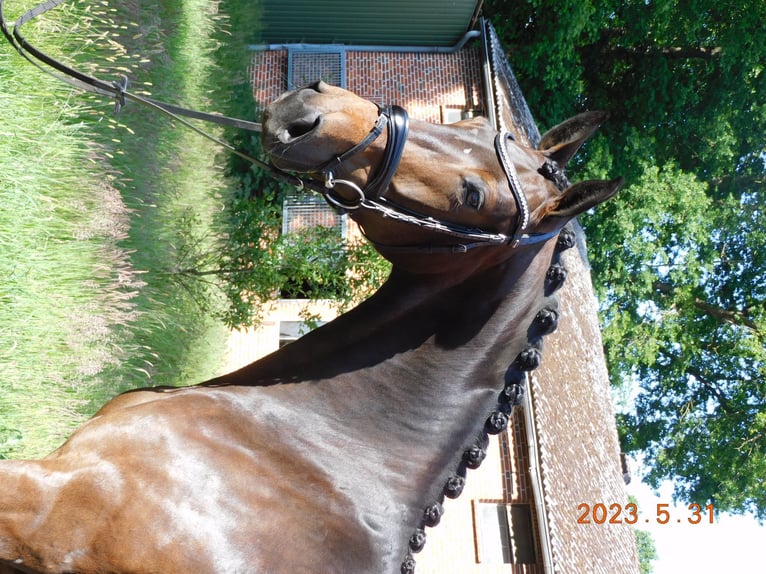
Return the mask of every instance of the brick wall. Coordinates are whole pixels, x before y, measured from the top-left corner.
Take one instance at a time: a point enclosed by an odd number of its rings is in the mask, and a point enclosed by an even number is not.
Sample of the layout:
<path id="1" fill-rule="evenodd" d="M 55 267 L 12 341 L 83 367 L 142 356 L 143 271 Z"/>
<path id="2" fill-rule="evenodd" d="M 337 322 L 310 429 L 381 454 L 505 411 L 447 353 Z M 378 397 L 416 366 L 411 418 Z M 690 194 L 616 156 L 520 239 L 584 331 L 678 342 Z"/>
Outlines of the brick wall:
<path id="1" fill-rule="evenodd" d="M 270 50 L 268 51 L 254 51 L 249 72 L 253 89 L 254 100 L 260 110 L 270 102 L 274 100 L 287 89 L 287 50 Z"/>
<path id="2" fill-rule="evenodd" d="M 465 489 L 457 500 L 444 500 L 445 513 L 440 524 L 435 528 L 427 529 L 428 540 L 423 551 L 415 555 L 417 574 L 540 574 L 544 571 L 540 556 L 540 539 L 535 537 L 535 546 L 539 562 L 533 565 L 515 564 L 483 564 L 478 561 L 477 550 L 478 544 L 474 510 L 474 504 L 484 502 L 493 502 L 507 504 L 525 503 L 531 505 L 533 525 L 538 522 L 534 514 L 534 503 L 530 481 L 528 447 L 523 412 L 515 408 L 508 431 L 491 437 L 487 457 L 479 469 L 468 472 Z"/>
<path id="3" fill-rule="evenodd" d="M 345 53 L 347 89 L 378 104 L 395 103 L 406 108 L 411 117 L 441 124 L 443 107 L 460 110 L 481 108 L 484 99 L 480 50 L 478 46 L 472 46 L 451 54 L 376 52 L 350 51 Z M 288 88 L 288 50 L 254 52 L 250 70 L 255 100 L 262 107 L 272 101 Z"/>

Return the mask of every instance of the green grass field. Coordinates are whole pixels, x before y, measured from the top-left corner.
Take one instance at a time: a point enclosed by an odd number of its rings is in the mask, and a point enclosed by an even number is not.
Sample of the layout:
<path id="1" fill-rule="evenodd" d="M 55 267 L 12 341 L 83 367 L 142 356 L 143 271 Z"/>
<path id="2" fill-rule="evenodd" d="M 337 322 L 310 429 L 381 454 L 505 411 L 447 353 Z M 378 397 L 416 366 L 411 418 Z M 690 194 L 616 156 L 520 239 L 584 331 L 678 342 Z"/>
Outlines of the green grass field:
<path id="1" fill-rule="evenodd" d="M 213 239 L 212 216 L 220 207 L 225 184 L 218 165 L 220 149 L 162 117 L 130 106 L 116 118 L 111 115 L 112 102 L 77 94 L 24 61 L 4 41 L 0 47 L 0 417 L 0 457 L 39 457 L 57 446 L 111 395 L 138 386 L 197 383 L 219 372 L 226 330 L 209 317 L 216 304 L 206 293 L 175 280 L 173 272 L 192 249 L 204 249 Z M 207 80 L 212 72 L 214 10 L 210 1 L 196 0 L 179 4 L 169 1 L 139 9 L 131 4 L 77 2 L 58 9 L 40 25 L 27 27 L 27 36 L 48 53 L 109 79 L 130 75 L 134 88 L 190 106 L 209 108 Z M 34 2 L 6 2 L 11 19 Z"/>

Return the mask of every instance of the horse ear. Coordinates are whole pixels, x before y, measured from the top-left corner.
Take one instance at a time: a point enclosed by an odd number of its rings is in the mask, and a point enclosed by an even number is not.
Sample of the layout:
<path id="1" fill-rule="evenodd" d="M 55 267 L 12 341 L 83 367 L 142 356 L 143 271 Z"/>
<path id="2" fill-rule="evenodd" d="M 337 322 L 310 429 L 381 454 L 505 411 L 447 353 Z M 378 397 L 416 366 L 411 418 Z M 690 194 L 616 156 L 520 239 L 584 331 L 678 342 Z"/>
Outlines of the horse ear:
<path id="1" fill-rule="evenodd" d="M 623 177 L 612 180 L 591 180 L 578 183 L 570 187 L 560 195 L 551 200 L 545 207 L 545 217 L 565 218 L 568 220 L 609 199 L 617 193 L 623 184 Z"/>
<path id="2" fill-rule="evenodd" d="M 559 124 L 548 131 L 542 137 L 538 149 L 543 152 L 545 156 L 554 161 L 563 168 L 575 154 L 587 139 L 608 117 L 608 112 L 592 111 L 582 113 Z"/>

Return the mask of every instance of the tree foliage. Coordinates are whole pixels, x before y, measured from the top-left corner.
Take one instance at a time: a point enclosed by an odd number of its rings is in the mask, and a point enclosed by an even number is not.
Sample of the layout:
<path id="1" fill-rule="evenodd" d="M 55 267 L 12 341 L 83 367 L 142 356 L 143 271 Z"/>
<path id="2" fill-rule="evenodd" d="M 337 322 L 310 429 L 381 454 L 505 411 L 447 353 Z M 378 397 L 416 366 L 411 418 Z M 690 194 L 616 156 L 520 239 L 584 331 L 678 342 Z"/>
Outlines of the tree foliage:
<path id="1" fill-rule="evenodd" d="M 687 502 L 713 502 L 718 510 L 750 513 L 766 518 L 766 494 L 761 481 L 766 472 L 766 352 L 763 347 L 766 330 L 766 227 L 763 206 L 766 175 L 766 35 L 766 4 L 758 0 L 736 1 L 702 0 L 680 3 L 669 0 L 613 1 L 487 0 L 484 10 L 491 14 L 527 98 L 539 121 L 548 126 L 583 109 L 607 109 L 611 114 L 609 125 L 589 144 L 572 173 L 573 178 L 625 175 L 628 185 L 615 199 L 584 219 L 601 310 L 604 339 L 613 385 L 639 385 L 635 403 L 619 416 L 618 424 L 624 449 L 643 452 L 651 468 L 645 478 L 652 486 L 667 478 L 675 483 L 675 497 Z"/>
<path id="2" fill-rule="evenodd" d="M 658 556 L 655 543 L 650 533 L 646 531 L 635 528 L 634 532 L 636 539 L 639 560 L 640 574 L 651 574 L 654 570 L 652 563 Z"/>
<path id="3" fill-rule="evenodd" d="M 366 242 L 348 243 L 340 235 L 337 229 L 318 226 L 287 234 L 281 234 L 283 200 L 290 190 L 288 186 L 278 183 L 257 167 L 248 166 L 233 181 L 233 186 L 227 198 L 227 205 L 220 218 L 221 228 L 226 230 L 215 270 L 219 279 L 224 279 L 223 287 L 228 305 L 223 317 L 230 326 L 248 326 L 258 323 L 261 318 L 261 304 L 277 297 L 309 299 L 334 299 L 342 309 L 367 295 L 385 279 L 390 267 Z M 240 162 L 232 158 L 233 166 Z"/>
<path id="4" fill-rule="evenodd" d="M 639 561 L 640 574 L 651 574 L 655 571 L 652 562 L 658 558 L 658 555 L 654 539 L 649 531 L 639 529 L 634 527 L 634 532 Z M 629 502 L 638 505 L 637 499 L 633 496 L 629 496 Z"/>

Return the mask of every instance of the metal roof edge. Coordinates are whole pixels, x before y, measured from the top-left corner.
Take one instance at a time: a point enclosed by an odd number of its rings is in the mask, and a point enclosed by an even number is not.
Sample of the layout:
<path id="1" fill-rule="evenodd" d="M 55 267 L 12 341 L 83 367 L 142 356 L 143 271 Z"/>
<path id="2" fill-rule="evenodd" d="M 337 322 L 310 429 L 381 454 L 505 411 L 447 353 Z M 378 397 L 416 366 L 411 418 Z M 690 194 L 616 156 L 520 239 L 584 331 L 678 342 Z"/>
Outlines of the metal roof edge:
<path id="1" fill-rule="evenodd" d="M 452 46 L 408 46 L 386 45 L 364 45 L 342 44 L 318 44 L 296 43 L 252 44 L 246 47 L 250 51 L 292 50 L 290 49 L 318 50 L 330 48 L 335 49 L 341 49 L 345 51 L 388 52 L 415 53 L 455 53 L 464 47 L 471 39 L 479 37 L 482 31 L 473 29 L 465 32 L 458 42 Z"/>
<path id="2" fill-rule="evenodd" d="M 522 407 L 525 423 L 525 430 L 527 437 L 529 461 L 529 477 L 532 488 L 540 538 L 543 570 L 547 574 L 554 574 L 553 557 L 549 524 L 549 520 L 543 496 L 543 482 L 534 413 L 534 408 L 531 389 L 531 381 L 529 375 L 525 375 L 525 390 Z"/>

